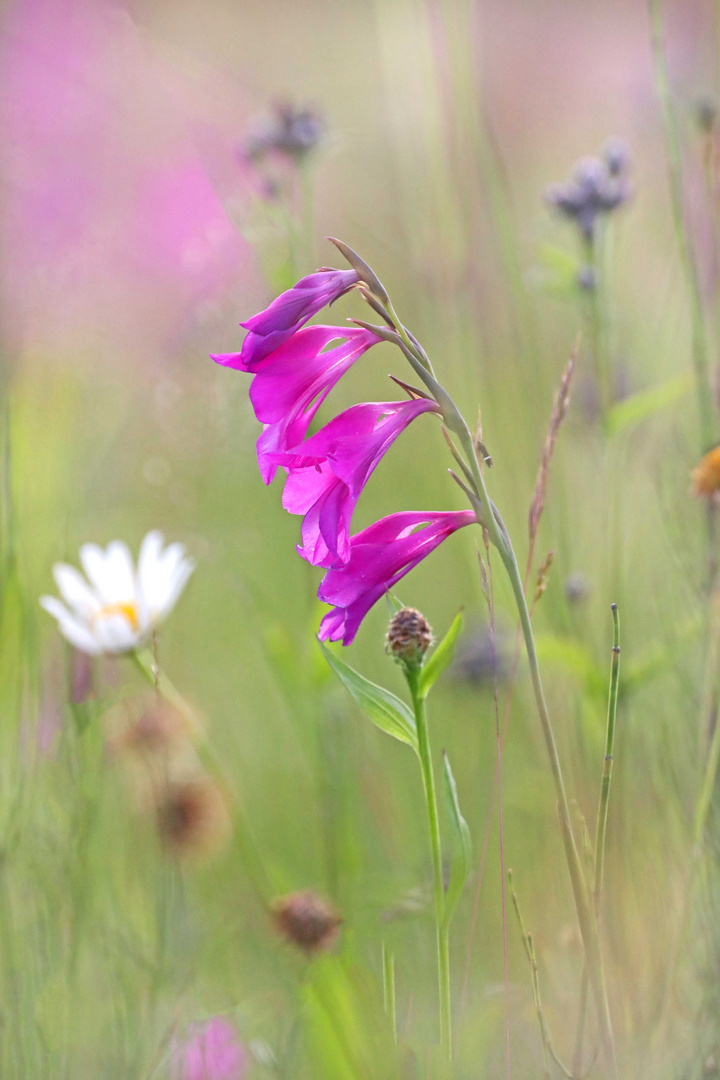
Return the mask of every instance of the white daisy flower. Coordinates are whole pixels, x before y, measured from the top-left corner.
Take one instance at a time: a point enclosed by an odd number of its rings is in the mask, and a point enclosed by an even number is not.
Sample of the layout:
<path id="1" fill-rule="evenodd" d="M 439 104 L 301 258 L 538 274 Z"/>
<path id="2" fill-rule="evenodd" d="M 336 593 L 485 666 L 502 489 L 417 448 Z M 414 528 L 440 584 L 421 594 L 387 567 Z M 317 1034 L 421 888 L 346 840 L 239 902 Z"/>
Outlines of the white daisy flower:
<path id="1" fill-rule="evenodd" d="M 40 605 L 57 619 L 60 631 L 71 644 L 87 654 L 121 654 L 136 648 L 148 639 L 153 630 L 172 610 L 194 568 L 194 562 L 186 557 L 184 544 L 173 543 L 163 550 L 164 538 L 162 532 L 155 530 L 148 533 L 142 542 L 136 570 L 130 551 L 123 541 L 112 541 L 105 550 L 94 544 L 84 544 L 80 550 L 80 560 L 86 577 L 69 564 L 57 563 L 53 568 L 53 574 L 64 603 L 52 596 L 41 596 Z"/>

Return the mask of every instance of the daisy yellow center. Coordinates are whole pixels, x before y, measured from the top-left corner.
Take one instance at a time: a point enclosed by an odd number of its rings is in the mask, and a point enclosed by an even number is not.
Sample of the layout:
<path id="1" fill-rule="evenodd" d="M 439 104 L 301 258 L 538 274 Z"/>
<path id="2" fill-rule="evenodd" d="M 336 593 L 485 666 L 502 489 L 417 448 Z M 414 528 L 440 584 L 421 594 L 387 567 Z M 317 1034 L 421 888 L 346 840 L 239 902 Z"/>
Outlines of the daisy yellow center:
<path id="1" fill-rule="evenodd" d="M 119 615 L 127 619 L 133 629 L 137 631 L 139 627 L 137 607 L 133 601 L 126 603 L 119 603 L 104 605 L 94 616 L 94 621 Z"/>

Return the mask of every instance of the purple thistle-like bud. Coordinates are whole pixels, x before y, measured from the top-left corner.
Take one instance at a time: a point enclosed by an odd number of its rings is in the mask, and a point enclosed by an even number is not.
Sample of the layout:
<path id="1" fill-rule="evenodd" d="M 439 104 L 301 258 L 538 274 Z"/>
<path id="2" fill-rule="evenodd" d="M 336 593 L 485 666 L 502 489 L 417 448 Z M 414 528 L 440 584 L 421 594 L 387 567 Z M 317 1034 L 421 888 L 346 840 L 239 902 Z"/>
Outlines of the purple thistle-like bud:
<path id="1" fill-rule="evenodd" d="M 220 354 L 211 354 L 211 358 L 219 364 L 247 372 L 255 372 L 262 360 L 281 346 L 315 314 L 357 284 L 360 275 L 354 270 L 326 269 L 304 277 L 290 289 L 280 295 L 264 310 L 240 325 L 248 331 L 240 353 Z"/>
<path id="2" fill-rule="evenodd" d="M 356 504 L 372 472 L 398 436 L 420 415 L 427 412 L 440 412 L 434 401 L 422 399 L 399 402 L 381 402 L 361 403 L 346 410 L 303 443 L 284 453 L 267 454 L 268 461 L 286 468 L 289 472 L 283 495 L 283 506 L 289 513 L 305 515 L 302 528 L 302 546 L 297 549 L 312 565 L 329 567 L 347 562 L 350 557 L 350 524 Z"/>
<path id="3" fill-rule="evenodd" d="M 322 620 L 319 633 L 320 640 L 341 640 L 345 646 L 352 642 L 362 621 L 374 604 L 402 578 L 456 530 L 478 521 L 473 510 L 449 512 L 400 512 L 381 519 L 351 538 L 350 560 L 343 567 L 330 569 L 322 579 L 317 598 L 334 607 Z"/>
<path id="4" fill-rule="evenodd" d="M 424 658 L 434 639 L 430 624 L 419 610 L 411 608 L 404 608 L 395 614 L 390 623 L 386 637 L 386 650 L 401 664 L 414 668 L 422 665 Z"/>
<path id="5" fill-rule="evenodd" d="M 629 198 L 630 190 L 624 176 L 629 156 L 625 145 L 619 138 L 608 142 L 601 157 L 592 156 L 581 159 L 574 167 L 570 180 L 565 183 L 551 185 L 545 192 L 546 201 L 557 208 L 563 215 L 575 221 L 585 240 L 589 243 L 593 241 L 598 216 L 614 210 Z"/>

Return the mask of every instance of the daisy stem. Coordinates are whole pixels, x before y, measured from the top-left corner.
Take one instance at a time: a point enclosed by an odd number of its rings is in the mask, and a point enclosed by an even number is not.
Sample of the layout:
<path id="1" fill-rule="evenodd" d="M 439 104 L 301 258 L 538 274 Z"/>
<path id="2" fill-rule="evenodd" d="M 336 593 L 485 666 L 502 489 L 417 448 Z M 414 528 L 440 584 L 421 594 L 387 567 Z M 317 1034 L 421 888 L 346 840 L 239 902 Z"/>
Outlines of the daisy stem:
<path id="1" fill-rule="evenodd" d="M 234 784 L 230 781 L 225 768 L 209 741 L 203 727 L 191 706 L 159 667 L 149 651 L 133 651 L 130 655 L 142 675 L 161 696 L 177 709 L 189 723 L 191 734 L 197 743 L 198 753 L 203 763 L 215 777 L 232 806 L 236 835 L 249 878 L 264 906 L 269 907 L 273 891 L 257 846 L 247 825 L 246 818 Z"/>
<path id="2" fill-rule="evenodd" d="M 417 730 L 419 755 L 427 808 L 433 871 L 436 918 L 440 1028 L 441 1046 L 448 1061 L 452 1060 L 450 980 L 449 955 L 449 934 L 444 916 L 445 898 L 443 879 L 440 831 L 436 789 L 430 748 L 425 699 L 420 692 L 420 668 L 408 666 L 405 671 L 412 698 Z"/>

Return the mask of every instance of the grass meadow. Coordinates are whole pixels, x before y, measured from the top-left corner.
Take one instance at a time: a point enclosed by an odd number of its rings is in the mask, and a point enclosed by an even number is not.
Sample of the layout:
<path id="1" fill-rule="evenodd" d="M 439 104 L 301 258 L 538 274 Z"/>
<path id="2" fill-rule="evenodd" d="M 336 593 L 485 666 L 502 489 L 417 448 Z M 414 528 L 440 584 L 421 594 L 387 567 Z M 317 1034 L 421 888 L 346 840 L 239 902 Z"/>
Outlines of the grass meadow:
<path id="1" fill-rule="evenodd" d="M 490 1080 L 591 1075 L 599 1080 L 699 1080 L 720 1075 L 720 824 L 718 809 L 720 602 L 717 463 L 706 457 L 718 442 L 720 164 L 718 14 L 710 2 L 470 0 L 206 0 L 20 0 L 2 5 L 0 132 L 2 151 L 0 590 L 0 1075 L 9 1080 Z M 240 350 L 243 322 L 317 266 L 346 266 L 325 236 L 341 237 L 371 265 L 449 392 L 493 459 L 482 471 L 525 572 L 529 513 L 556 395 L 571 354 L 576 357 L 566 418 L 557 426 L 528 587 L 553 551 L 531 622 L 584 877 L 593 881 L 616 603 L 621 645 L 613 767 L 597 924 L 618 1069 L 599 1038 L 565 858 L 554 786 L 511 588 L 498 552 L 491 553 L 493 631 L 477 555 L 488 561 L 480 529 L 460 530 L 392 590 L 428 619 L 439 641 L 462 610 L 456 654 L 427 702 L 437 785 L 446 751 L 472 841 L 449 932 L 453 1062 L 440 1048 L 432 859 L 422 779 L 411 749 L 374 727 L 329 667 L 315 638 L 326 607 L 315 597 L 323 572 L 297 556 L 301 520 L 281 509 L 281 479 L 266 488 L 257 471 L 249 375 L 213 363 L 208 354 Z M 134 554 L 150 529 L 184 544 L 196 566 L 181 598 L 144 652 L 87 657 L 66 642 L 38 599 L 55 592 L 53 563 L 77 564 L 80 545 L 125 540 Z M 358 502 L 352 532 L 398 510 L 465 510 L 438 422 L 422 417 L 390 450 Z M 322 407 L 313 430 L 353 403 L 402 397 L 386 375 L 416 381 L 399 349 L 383 341 L 352 368 Z M 621 197 L 593 212 L 592 234 L 556 202 L 578 159 L 620 152 Z M 408 702 L 402 668 L 384 650 L 391 610 L 381 598 L 349 647 L 331 653 Z M 310 889 L 342 920 L 323 949 L 297 945 L 277 914 L 286 898 Z M 289 103 L 317 121 L 302 150 L 266 146 Z M 223 1064 L 192 1058 L 189 1048 L 220 1017 L 240 1049 Z M 355 290 L 312 321 L 378 320 Z M 452 880 L 453 812 L 441 798 L 445 885 Z M 188 784 L 190 803 L 174 818 L 163 802 L 170 782 Z M 153 708 L 169 718 L 154 743 L 135 727 Z M 503 868 L 511 874 L 534 959 L 527 956 Z M 502 736 L 502 851 L 499 825 L 497 724 Z"/>

